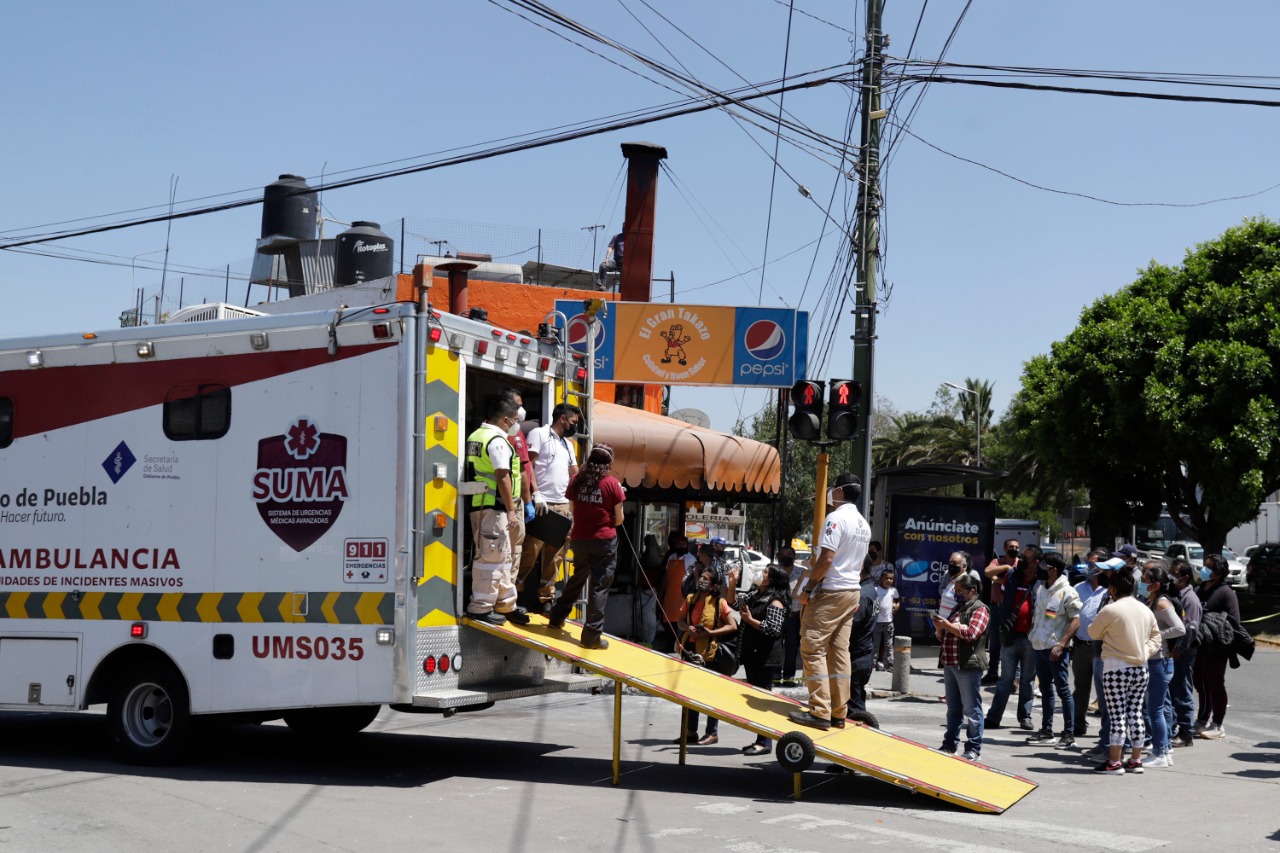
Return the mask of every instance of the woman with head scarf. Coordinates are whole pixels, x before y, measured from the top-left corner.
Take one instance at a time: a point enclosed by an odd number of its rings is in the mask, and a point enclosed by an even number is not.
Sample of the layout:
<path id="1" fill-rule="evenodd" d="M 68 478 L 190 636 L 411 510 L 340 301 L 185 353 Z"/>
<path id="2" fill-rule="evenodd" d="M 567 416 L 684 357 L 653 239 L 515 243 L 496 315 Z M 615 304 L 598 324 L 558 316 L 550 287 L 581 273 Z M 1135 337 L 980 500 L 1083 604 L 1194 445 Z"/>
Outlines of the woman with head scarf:
<path id="1" fill-rule="evenodd" d="M 582 646 L 589 649 L 606 649 L 609 643 L 603 637 L 605 609 L 617 562 L 617 526 L 622 524 L 624 495 L 620 482 L 610 473 L 614 454 L 612 448 L 605 444 L 595 444 L 587 459 L 567 488 L 566 495 L 572 504 L 573 524 L 570 533 L 574 570 L 560 597 L 552 607 L 549 617 L 550 628 L 561 628 L 584 586 L 588 586 L 587 604 L 581 637 Z"/>

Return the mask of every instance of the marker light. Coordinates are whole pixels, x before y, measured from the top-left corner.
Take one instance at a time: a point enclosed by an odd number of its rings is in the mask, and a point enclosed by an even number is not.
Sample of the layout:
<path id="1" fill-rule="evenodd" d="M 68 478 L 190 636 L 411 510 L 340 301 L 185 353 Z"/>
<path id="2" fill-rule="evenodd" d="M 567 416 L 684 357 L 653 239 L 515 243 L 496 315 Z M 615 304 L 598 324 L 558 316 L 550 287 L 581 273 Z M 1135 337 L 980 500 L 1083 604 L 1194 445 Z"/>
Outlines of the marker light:
<path id="1" fill-rule="evenodd" d="M 429 340 L 433 343 L 438 343 L 441 339 L 443 330 L 439 327 L 432 327 L 429 329 L 428 336 Z"/>
<path id="2" fill-rule="evenodd" d="M 386 339 L 391 337 L 391 330 L 390 323 L 377 323 L 372 326 L 373 337 L 376 339 Z"/>
<path id="3" fill-rule="evenodd" d="M 147 637 L 148 629 L 147 623 L 143 622 L 136 622 L 131 624 L 130 629 L 130 637 L 133 639 L 144 639 Z"/>

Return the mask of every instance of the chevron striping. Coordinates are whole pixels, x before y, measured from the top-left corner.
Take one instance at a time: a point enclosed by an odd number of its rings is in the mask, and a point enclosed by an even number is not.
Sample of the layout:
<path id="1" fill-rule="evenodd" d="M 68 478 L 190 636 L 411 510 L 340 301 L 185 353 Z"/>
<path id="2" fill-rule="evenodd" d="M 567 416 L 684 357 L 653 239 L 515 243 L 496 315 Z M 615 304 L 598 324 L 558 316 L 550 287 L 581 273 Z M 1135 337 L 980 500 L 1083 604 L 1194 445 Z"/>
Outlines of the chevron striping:
<path id="1" fill-rule="evenodd" d="M 459 392 L 460 378 L 460 354 L 447 347 L 438 343 L 434 344 L 428 343 L 426 347 L 428 384 L 439 382 L 452 390 L 455 394 Z"/>
<path id="2" fill-rule="evenodd" d="M 140 593 L 128 593 L 122 594 L 117 604 L 117 611 L 121 619 L 128 621 L 139 621 L 141 618 L 139 613 L 138 606 L 144 595 Z"/>
<path id="3" fill-rule="evenodd" d="M 193 609 L 194 616 L 188 616 L 184 610 L 184 621 L 217 623 L 225 621 L 222 617 L 219 607 L 223 595 L 219 593 L 205 593 L 200 595 Z M 183 598 L 191 598 L 195 596 L 186 596 Z"/>
<path id="4" fill-rule="evenodd" d="M 262 622 L 263 620 L 259 611 L 259 606 L 264 596 L 264 593 L 246 593 L 241 599 L 237 606 L 236 611 L 240 621 L 250 623 Z"/>
<path id="5" fill-rule="evenodd" d="M 6 613 L 9 618 L 24 618 L 26 612 L 25 607 L 29 594 L 24 592 L 9 593 L 5 603 L 5 609 Z"/>
<path id="6" fill-rule="evenodd" d="M 103 618 L 100 610 L 101 603 L 105 594 L 100 592 L 92 592 L 84 595 L 80 608 L 81 618 L 93 620 L 100 620 Z"/>
<path id="7" fill-rule="evenodd" d="M 459 621 L 452 613 L 437 609 L 429 612 L 418 620 L 418 627 L 441 627 L 457 625 Z"/>
<path id="8" fill-rule="evenodd" d="M 333 591 L 308 593 L 84 593 L 77 596 L 69 593 L 0 592 L 0 619 L 151 621 L 195 623 L 224 623 L 299 622 L 337 624 L 390 624 L 394 619 L 395 594 L 385 592 L 360 592 Z M 304 597 L 308 604 L 308 616 L 293 615 L 295 596 Z M 435 583 L 443 586 L 442 592 L 453 587 L 436 578 Z"/>
<path id="9" fill-rule="evenodd" d="M 156 604 L 156 611 L 158 618 L 162 621 L 182 621 L 179 611 L 178 606 L 183 596 L 181 593 L 166 593 L 161 595 Z"/>

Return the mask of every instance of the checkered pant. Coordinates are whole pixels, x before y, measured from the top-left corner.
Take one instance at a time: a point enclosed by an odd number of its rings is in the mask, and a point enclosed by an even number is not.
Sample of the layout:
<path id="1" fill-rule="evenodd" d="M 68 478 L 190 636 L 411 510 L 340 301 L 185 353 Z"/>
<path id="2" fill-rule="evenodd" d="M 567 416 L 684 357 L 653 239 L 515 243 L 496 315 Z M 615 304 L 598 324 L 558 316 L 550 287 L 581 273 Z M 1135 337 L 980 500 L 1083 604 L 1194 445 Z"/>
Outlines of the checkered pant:
<path id="1" fill-rule="evenodd" d="M 1143 707 L 1149 675 L 1146 666 L 1125 668 L 1104 672 L 1102 677 L 1103 697 L 1109 717 L 1111 744 L 1124 744 L 1127 727 L 1129 740 L 1135 747 L 1143 743 L 1145 736 L 1143 717 Z"/>

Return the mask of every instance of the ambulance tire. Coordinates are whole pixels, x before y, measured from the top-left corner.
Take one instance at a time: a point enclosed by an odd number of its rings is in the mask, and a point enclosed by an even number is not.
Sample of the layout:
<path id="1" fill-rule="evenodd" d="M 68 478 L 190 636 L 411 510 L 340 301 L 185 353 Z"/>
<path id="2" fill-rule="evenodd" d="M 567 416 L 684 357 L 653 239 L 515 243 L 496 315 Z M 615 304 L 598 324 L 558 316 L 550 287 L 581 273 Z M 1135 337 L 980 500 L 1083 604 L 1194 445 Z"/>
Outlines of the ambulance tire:
<path id="1" fill-rule="evenodd" d="M 166 662 L 155 661 L 128 667 L 115 682 L 108 701 L 108 720 L 113 736 L 128 762 L 143 765 L 163 765 L 176 762 L 185 754 L 194 725 L 190 712 L 189 693 L 184 680 L 178 671 Z"/>
<path id="2" fill-rule="evenodd" d="M 812 739 L 804 733 L 792 731 L 785 734 L 779 739 L 775 751 L 776 758 L 780 766 L 788 772 L 799 773 L 809 768 L 815 759 L 816 753 Z"/>
<path id="3" fill-rule="evenodd" d="M 374 721 L 381 709 L 381 705 L 365 705 L 302 709 L 288 712 L 283 715 L 284 723 L 296 734 L 308 737 L 338 737 L 355 735 L 362 731 Z"/>
<path id="4" fill-rule="evenodd" d="M 880 729 L 878 719 L 873 714 L 868 711 L 854 711 L 846 715 L 846 720 L 855 723 L 861 723 L 871 728 Z"/>

